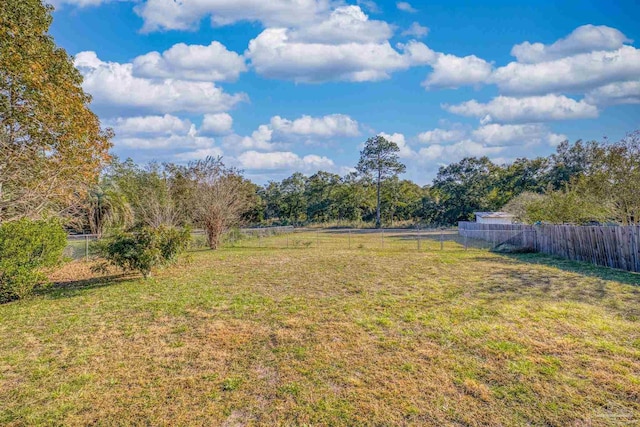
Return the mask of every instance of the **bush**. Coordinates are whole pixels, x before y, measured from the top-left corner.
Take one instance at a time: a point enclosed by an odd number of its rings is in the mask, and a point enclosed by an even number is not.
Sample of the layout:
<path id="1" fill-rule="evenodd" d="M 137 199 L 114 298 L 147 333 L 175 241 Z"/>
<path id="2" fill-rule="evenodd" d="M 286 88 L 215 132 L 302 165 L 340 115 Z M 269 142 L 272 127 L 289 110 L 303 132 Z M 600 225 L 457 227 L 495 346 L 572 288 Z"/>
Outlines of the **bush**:
<path id="1" fill-rule="evenodd" d="M 66 245 L 66 233 L 57 221 L 33 221 L 25 219 L 0 224 L 0 302 L 4 302 L 25 297 L 30 294 L 37 285 L 47 280 L 41 269 L 57 265 L 61 261 L 63 251 Z"/>
<path id="2" fill-rule="evenodd" d="M 190 238 L 190 230 L 186 229 L 181 231 L 174 228 L 160 227 L 158 228 L 143 228 L 139 231 L 123 233 L 119 233 L 110 238 L 97 242 L 95 246 L 99 255 L 105 258 L 107 262 L 126 271 L 139 271 L 145 278 L 150 277 L 152 268 L 169 264 L 175 262 L 179 254 L 187 248 Z"/>

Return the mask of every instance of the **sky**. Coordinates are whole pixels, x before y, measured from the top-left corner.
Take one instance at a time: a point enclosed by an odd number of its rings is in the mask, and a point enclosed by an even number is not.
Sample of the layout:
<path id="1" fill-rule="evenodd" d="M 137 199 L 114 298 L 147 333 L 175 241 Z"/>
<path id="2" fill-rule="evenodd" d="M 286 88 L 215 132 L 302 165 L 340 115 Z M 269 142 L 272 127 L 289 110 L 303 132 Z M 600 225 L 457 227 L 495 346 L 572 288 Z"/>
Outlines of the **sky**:
<path id="1" fill-rule="evenodd" d="M 620 140 L 626 133 L 640 128 L 640 48 L 639 3 L 635 1 L 491 1 L 402 2 L 373 0 L 53 0 L 55 11 L 51 31 L 57 44 L 68 50 L 84 78 L 83 88 L 94 97 L 91 105 L 104 126 L 115 129 L 113 153 L 123 159 L 129 157 L 142 164 L 150 161 L 184 163 L 210 155 L 223 157 L 225 164 L 243 169 L 246 176 L 259 183 L 280 180 L 298 170 L 308 175 L 320 170 L 344 174 L 354 169 L 364 140 L 379 134 L 397 143 L 407 170 L 403 177 L 425 185 L 433 179 L 439 167 L 469 156 L 487 156 L 501 165 L 520 157 L 548 156 L 562 140 Z"/>

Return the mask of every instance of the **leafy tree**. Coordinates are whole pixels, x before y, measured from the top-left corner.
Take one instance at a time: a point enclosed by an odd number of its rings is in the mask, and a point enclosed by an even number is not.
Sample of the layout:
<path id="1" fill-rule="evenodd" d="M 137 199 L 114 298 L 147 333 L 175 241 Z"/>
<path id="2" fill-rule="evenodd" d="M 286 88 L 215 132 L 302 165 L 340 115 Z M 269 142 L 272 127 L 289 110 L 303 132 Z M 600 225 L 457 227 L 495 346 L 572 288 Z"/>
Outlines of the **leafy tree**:
<path id="1" fill-rule="evenodd" d="M 573 186 L 578 191 L 591 195 L 602 204 L 610 205 L 612 218 L 626 225 L 640 223 L 640 131 L 636 131 L 629 134 L 619 142 L 613 143 L 606 142 L 591 150 L 592 156 L 592 162 L 590 170 L 577 179 Z"/>
<path id="2" fill-rule="evenodd" d="M 399 160 L 398 153 L 400 150 L 398 146 L 395 142 L 390 141 L 379 135 L 367 140 L 363 149 L 360 153 L 360 159 L 358 164 L 355 169 L 362 174 L 369 175 L 373 175 L 376 183 L 376 226 L 378 229 L 381 225 L 381 189 L 382 183 L 385 179 L 393 177 L 403 172 L 407 169 Z"/>
<path id="3" fill-rule="evenodd" d="M 277 182 L 271 181 L 260 190 L 259 193 L 264 202 L 264 216 L 267 220 L 279 218 L 280 219 L 283 215 L 283 206 L 281 185 Z"/>
<path id="4" fill-rule="evenodd" d="M 496 168 L 496 175 L 495 188 L 498 190 L 494 193 L 495 198 L 489 203 L 498 207 L 504 205 L 515 197 L 524 192 L 542 193 L 545 189 L 549 162 L 549 158 L 539 158 L 533 159 L 519 158 L 512 163 L 504 166 Z"/>
<path id="5" fill-rule="evenodd" d="M 398 219 L 406 221 L 419 218 L 420 214 L 420 209 L 422 205 L 422 201 L 424 190 L 418 185 L 408 180 L 402 180 L 399 184 L 399 195 L 395 211 Z"/>
<path id="6" fill-rule="evenodd" d="M 85 194 L 89 184 L 95 183 L 103 163 L 107 160 L 112 131 L 101 131 L 99 119 L 89 108 L 90 97 L 81 89 L 82 77 L 74 66 L 72 59 L 64 50 L 56 46 L 48 32 L 52 19 L 52 7 L 43 5 L 40 0 L 3 0 L 0 10 L 0 220 L 24 217 L 38 217 L 47 212 L 59 214 L 80 195 Z"/>
<path id="7" fill-rule="evenodd" d="M 437 195 L 442 212 L 439 222 L 446 224 L 454 224 L 459 221 L 471 219 L 473 211 L 492 210 L 497 209 L 502 206 L 496 200 L 495 189 L 498 167 L 486 157 L 478 158 L 471 157 L 463 159 L 459 162 L 440 168 L 437 176 L 434 180 L 432 189 Z"/>
<path id="8" fill-rule="evenodd" d="M 567 188 L 563 190 L 549 191 L 544 195 L 540 197 L 532 197 L 524 203 L 524 214 L 521 219 L 526 223 L 546 222 L 556 224 L 586 224 L 594 221 L 599 222 L 606 221 L 610 216 L 610 209 L 606 204 L 599 200 L 591 194 L 584 193 L 574 188 Z"/>
<path id="9" fill-rule="evenodd" d="M 405 221 L 415 219 L 418 215 L 422 197 L 422 191 L 421 187 L 411 181 L 398 179 L 398 177 L 389 178 L 382 189 L 381 204 L 382 217 L 386 220 L 390 222 L 392 226 L 395 220 Z"/>
<path id="10" fill-rule="evenodd" d="M 598 144 L 594 142 L 583 143 L 580 139 L 573 144 L 566 141 L 559 144 L 555 153 L 549 157 L 549 169 L 543 183 L 544 189 L 550 184 L 554 190 L 562 189 L 568 184 L 591 170 L 592 165 L 598 153 L 599 149 Z"/>
<path id="11" fill-rule="evenodd" d="M 248 180 L 245 180 L 247 197 L 249 205 L 246 211 L 242 216 L 241 222 L 247 224 L 257 224 L 263 222 L 265 219 L 265 201 L 260 194 L 261 187 Z"/>
<path id="12" fill-rule="evenodd" d="M 515 217 L 515 221 L 523 223 L 531 223 L 535 222 L 529 215 L 529 208 L 532 206 L 540 206 L 546 200 L 546 196 L 543 194 L 525 191 L 512 199 L 502 208 L 505 212 L 512 213 Z"/>
<path id="13" fill-rule="evenodd" d="M 424 222 L 428 224 L 439 224 L 443 218 L 443 214 L 437 192 L 427 185 L 422 188 L 422 196 L 420 200 L 420 205 L 417 210 L 417 216 Z"/>
<path id="14" fill-rule="evenodd" d="M 337 206 L 337 220 L 360 221 L 371 216 L 375 211 L 376 204 L 374 190 L 370 178 L 366 177 L 360 177 L 355 173 L 352 172 L 343 177 L 335 193 L 335 198 Z"/>
<path id="15" fill-rule="evenodd" d="M 283 180 L 280 187 L 282 196 L 282 203 L 283 215 L 290 223 L 299 224 L 303 222 L 306 218 L 307 200 L 305 196 L 306 188 L 306 178 L 302 173 L 296 172 L 291 176 Z"/>
<path id="16" fill-rule="evenodd" d="M 307 179 L 305 191 L 305 196 L 307 200 L 307 219 L 316 222 L 326 222 L 337 218 L 338 207 L 336 201 L 336 193 L 340 184 L 340 176 L 335 174 L 320 171 Z"/>

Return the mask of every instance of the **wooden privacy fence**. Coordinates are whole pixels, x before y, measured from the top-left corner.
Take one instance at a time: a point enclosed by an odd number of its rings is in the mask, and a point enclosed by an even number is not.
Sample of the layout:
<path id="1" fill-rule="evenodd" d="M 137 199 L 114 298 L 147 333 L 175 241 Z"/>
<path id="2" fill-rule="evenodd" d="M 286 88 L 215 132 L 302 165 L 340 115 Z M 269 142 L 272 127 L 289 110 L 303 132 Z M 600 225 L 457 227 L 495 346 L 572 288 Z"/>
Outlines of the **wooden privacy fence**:
<path id="1" fill-rule="evenodd" d="M 640 272 L 640 226 L 582 226 L 560 225 L 538 225 L 534 226 L 515 224 L 480 224 L 472 222 L 459 222 L 459 234 L 468 238 L 489 241 L 495 246 L 502 244 L 507 244 L 522 249 L 528 249 L 547 254 L 574 260 L 589 262 L 598 265 L 626 270 L 634 272 Z"/>

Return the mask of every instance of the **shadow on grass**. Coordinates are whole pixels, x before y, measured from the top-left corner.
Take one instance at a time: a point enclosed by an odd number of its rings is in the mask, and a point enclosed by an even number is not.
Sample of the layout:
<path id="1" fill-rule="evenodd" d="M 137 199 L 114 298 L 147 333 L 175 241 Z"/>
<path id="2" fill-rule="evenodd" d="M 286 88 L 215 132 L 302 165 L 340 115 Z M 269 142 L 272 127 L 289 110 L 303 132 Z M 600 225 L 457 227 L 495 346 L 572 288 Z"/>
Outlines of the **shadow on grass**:
<path id="1" fill-rule="evenodd" d="M 43 287 L 35 291 L 35 294 L 52 299 L 70 298 L 78 295 L 87 290 L 101 288 L 138 278 L 140 277 L 129 273 L 123 273 L 76 280 L 67 280 L 55 282 L 48 286 Z"/>
<path id="2" fill-rule="evenodd" d="M 477 261 L 485 261 L 495 266 L 476 288 L 476 293 L 488 301 L 497 302 L 517 300 L 566 302 L 570 301 L 588 304 L 604 305 L 626 318 L 635 320 L 640 318 L 640 275 L 619 270 L 595 266 L 587 263 L 557 258 L 542 254 L 499 254 L 494 257 L 478 257 Z M 630 286 L 623 291 L 613 290 L 608 281 Z M 562 272 L 567 272 L 583 276 L 573 279 L 569 278 Z M 558 270 L 542 270 L 534 266 L 551 267 Z M 523 264 L 531 264 L 531 269 L 523 268 Z"/>
<path id="3" fill-rule="evenodd" d="M 586 262 L 569 260 L 561 258 L 538 253 L 527 253 L 525 254 L 498 254 L 502 257 L 516 261 L 540 265 L 557 268 L 561 270 L 603 280 L 614 281 L 619 283 L 640 286 L 640 274 L 596 265 Z"/>

